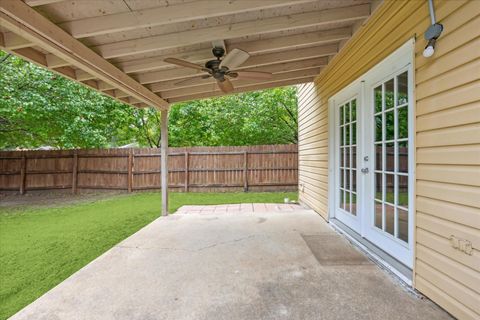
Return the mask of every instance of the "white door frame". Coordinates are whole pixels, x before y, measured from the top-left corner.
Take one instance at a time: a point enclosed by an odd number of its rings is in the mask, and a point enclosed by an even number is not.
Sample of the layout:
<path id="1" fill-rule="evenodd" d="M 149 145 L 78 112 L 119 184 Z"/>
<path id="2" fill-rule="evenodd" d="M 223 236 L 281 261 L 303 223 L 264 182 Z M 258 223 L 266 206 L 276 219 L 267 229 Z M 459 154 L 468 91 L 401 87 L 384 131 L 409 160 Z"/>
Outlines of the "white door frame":
<path id="1" fill-rule="evenodd" d="M 328 100 L 329 122 L 329 178 L 329 219 L 335 218 L 337 198 L 338 175 L 336 167 L 338 156 L 336 139 L 337 139 L 336 101 L 340 102 L 347 92 L 351 92 L 355 88 L 359 88 L 359 97 L 357 107 L 357 169 L 359 173 L 362 167 L 368 167 L 370 172 L 366 175 L 358 173 L 357 193 L 360 189 L 369 195 L 373 195 L 373 175 L 374 155 L 370 147 L 366 148 L 366 144 L 370 144 L 373 138 L 373 130 L 365 130 L 364 125 L 370 123 L 368 118 L 373 115 L 366 108 L 372 108 L 372 97 L 369 90 L 377 83 L 403 69 L 408 70 L 409 97 L 408 108 L 408 125 L 409 135 L 408 142 L 409 150 L 408 163 L 409 173 L 408 182 L 409 206 L 408 215 L 409 219 L 408 234 L 409 243 L 404 245 L 405 249 L 395 244 L 398 239 L 390 239 L 380 231 L 375 230 L 372 223 L 373 219 L 372 209 L 373 203 L 370 198 L 363 196 L 357 196 L 358 211 L 356 216 L 362 215 L 360 228 L 358 232 L 361 236 L 366 238 L 407 266 L 413 268 L 414 240 L 413 236 L 415 204 L 414 206 L 415 159 L 414 155 L 415 151 L 414 106 L 414 39 L 411 39 L 390 55 Z M 362 161 L 365 155 L 369 156 L 369 162 Z"/>
<path id="2" fill-rule="evenodd" d="M 334 188 L 332 214 L 349 227 L 356 232 L 361 233 L 362 224 L 361 217 L 358 212 L 360 208 L 359 199 L 364 197 L 359 195 L 360 190 L 358 181 L 363 181 L 358 177 L 360 174 L 359 161 L 362 148 L 358 134 L 361 130 L 360 125 L 359 111 L 358 110 L 362 108 L 363 94 L 361 85 L 355 82 L 345 88 L 332 99 L 329 101 L 331 110 L 329 110 L 333 118 L 333 131 L 330 131 L 334 137 L 332 145 L 335 161 L 340 159 L 339 146 L 339 132 L 338 127 L 339 121 L 338 107 L 356 98 L 357 105 L 356 106 L 356 162 L 357 175 L 356 188 L 357 213 L 355 216 L 351 214 L 338 209 L 339 197 L 338 188 Z M 340 177 L 337 163 L 335 162 L 332 168 L 334 182 L 334 186 L 338 186 Z"/>

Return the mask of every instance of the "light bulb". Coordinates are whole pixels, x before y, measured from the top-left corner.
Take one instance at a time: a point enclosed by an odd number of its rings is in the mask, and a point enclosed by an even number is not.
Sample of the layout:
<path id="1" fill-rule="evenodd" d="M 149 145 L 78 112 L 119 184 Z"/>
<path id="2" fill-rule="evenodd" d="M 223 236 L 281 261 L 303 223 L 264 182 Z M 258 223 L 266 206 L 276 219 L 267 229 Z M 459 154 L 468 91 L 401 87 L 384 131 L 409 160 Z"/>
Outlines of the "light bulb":
<path id="1" fill-rule="evenodd" d="M 431 57 L 434 53 L 434 47 L 431 45 L 430 45 L 426 47 L 423 52 L 423 56 L 426 58 L 427 58 Z"/>

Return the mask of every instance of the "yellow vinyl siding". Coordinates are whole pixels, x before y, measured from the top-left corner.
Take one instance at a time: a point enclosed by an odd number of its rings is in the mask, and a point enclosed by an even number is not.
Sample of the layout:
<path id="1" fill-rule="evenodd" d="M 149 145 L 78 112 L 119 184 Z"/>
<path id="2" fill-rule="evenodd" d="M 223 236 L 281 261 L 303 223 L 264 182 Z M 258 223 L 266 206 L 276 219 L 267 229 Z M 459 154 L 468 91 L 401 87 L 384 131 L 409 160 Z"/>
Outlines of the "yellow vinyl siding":
<path id="1" fill-rule="evenodd" d="M 322 101 L 313 83 L 308 83 L 299 86 L 298 95 L 299 93 L 299 171 L 300 199 L 327 219 L 328 187 L 328 110 L 325 101 Z"/>
<path id="2" fill-rule="evenodd" d="M 299 86 L 299 170 L 300 200 L 314 209 L 326 219 L 328 214 L 328 99 L 377 64 L 409 39 L 415 36 L 415 97 L 416 191 L 414 286 L 459 319 L 480 319 L 480 117 L 480 1 L 466 1 L 434 0 L 437 20 L 444 25 L 444 32 L 439 40 L 433 57 L 426 59 L 421 55 L 425 45 L 423 34 L 430 24 L 427 1 L 397 1 L 387 0 L 381 5 L 312 83 Z M 474 249 L 471 256 L 452 247 L 449 239 L 451 235 L 471 242 Z"/>

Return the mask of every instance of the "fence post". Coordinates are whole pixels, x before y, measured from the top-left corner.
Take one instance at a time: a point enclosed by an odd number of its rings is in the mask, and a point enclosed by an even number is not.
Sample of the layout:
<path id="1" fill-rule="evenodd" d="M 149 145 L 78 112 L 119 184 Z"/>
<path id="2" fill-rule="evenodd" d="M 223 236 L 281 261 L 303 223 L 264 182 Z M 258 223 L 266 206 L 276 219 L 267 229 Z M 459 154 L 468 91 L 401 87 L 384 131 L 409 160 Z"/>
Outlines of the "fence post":
<path id="1" fill-rule="evenodd" d="M 20 177 L 20 186 L 19 191 L 21 195 L 25 194 L 26 175 L 26 155 L 22 156 L 21 164 Z"/>
<path id="2" fill-rule="evenodd" d="M 245 151 L 244 154 L 244 192 L 247 192 L 248 190 L 248 151 Z"/>
<path id="3" fill-rule="evenodd" d="M 131 149 L 129 149 L 128 160 L 128 176 L 127 180 L 128 186 L 127 188 L 129 193 L 132 192 L 133 180 L 133 157 L 134 159 L 133 150 Z"/>
<path id="4" fill-rule="evenodd" d="M 185 152 L 185 161 L 184 168 L 185 166 L 184 172 L 185 176 L 184 185 L 184 191 L 187 192 L 188 192 L 189 176 L 189 151 Z"/>
<path id="5" fill-rule="evenodd" d="M 75 150 L 73 155 L 72 174 L 72 193 L 75 194 L 77 193 L 77 186 L 78 168 L 78 154 L 76 150 Z"/>

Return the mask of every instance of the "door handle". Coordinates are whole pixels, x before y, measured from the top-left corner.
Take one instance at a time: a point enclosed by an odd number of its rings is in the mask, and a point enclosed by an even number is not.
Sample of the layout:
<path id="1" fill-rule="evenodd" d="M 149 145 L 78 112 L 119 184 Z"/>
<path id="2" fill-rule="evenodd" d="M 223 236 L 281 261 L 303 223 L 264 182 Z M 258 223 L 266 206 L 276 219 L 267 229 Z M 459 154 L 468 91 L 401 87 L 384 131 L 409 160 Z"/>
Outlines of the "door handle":
<path id="1" fill-rule="evenodd" d="M 361 171 L 362 173 L 366 174 L 370 171 L 369 170 L 366 166 L 366 168 L 362 168 Z"/>

